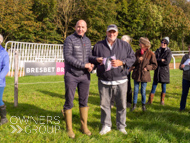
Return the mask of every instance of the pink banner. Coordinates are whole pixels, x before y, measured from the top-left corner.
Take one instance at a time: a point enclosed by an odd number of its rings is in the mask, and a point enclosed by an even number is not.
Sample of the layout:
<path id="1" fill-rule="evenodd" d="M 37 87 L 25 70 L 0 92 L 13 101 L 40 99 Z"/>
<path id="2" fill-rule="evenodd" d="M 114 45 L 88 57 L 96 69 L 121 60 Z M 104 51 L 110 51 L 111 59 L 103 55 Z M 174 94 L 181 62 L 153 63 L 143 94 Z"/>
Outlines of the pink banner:
<path id="1" fill-rule="evenodd" d="M 56 75 L 64 75 L 65 71 L 64 67 L 65 67 L 64 63 L 62 62 L 56 62 Z"/>

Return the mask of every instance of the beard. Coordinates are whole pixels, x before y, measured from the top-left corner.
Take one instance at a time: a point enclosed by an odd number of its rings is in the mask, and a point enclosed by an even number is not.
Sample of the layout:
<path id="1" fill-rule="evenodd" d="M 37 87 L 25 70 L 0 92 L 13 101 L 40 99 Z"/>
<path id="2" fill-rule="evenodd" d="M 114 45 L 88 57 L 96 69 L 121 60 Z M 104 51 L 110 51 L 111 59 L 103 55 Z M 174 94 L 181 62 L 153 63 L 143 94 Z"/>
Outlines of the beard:
<path id="1" fill-rule="evenodd" d="M 115 41 L 117 37 L 113 38 L 111 38 L 107 37 L 109 43 L 110 42 L 114 42 Z"/>

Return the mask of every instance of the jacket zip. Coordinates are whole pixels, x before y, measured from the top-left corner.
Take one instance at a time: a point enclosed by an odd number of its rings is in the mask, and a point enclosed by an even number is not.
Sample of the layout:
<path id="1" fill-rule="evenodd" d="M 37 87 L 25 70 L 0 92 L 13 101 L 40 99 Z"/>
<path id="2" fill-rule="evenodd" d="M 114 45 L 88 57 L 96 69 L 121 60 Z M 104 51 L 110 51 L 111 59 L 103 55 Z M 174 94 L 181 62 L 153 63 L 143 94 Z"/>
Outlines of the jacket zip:
<path id="1" fill-rule="evenodd" d="M 83 63 L 86 64 L 84 63 L 85 59 L 84 57 L 85 55 L 85 50 L 84 52 L 85 48 L 83 44 L 82 37 L 80 39 L 81 41 L 83 53 Z"/>

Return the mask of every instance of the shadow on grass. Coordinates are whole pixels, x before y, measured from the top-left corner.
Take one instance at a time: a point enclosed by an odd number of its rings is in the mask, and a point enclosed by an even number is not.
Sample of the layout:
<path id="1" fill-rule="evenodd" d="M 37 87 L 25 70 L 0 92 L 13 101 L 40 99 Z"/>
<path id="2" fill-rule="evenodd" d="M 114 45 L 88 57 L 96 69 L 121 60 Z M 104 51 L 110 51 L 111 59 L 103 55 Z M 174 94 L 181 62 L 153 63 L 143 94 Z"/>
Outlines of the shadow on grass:
<path id="1" fill-rule="evenodd" d="M 91 96 L 93 95 L 89 96 L 88 101 L 88 103 L 99 106 L 100 104 L 100 97 L 96 95 Z"/>
<path id="2" fill-rule="evenodd" d="M 62 129 L 62 122 L 63 117 L 61 111 L 56 111 L 46 110 L 38 107 L 34 105 L 24 103 L 20 103 L 19 102 L 18 107 L 14 107 L 14 103 L 10 102 L 5 102 L 5 104 L 7 108 L 7 114 L 11 117 L 9 118 L 8 119 L 11 124 L 11 120 L 14 119 L 12 120 L 17 119 L 15 120 L 19 121 L 25 118 L 28 119 L 30 119 L 30 122 L 35 124 L 39 124 L 39 122 L 47 122 L 44 124 L 52 125 L 51 122 L 56 122 L 58 123 L 59 121 Z M 48 122 L 49 120 L 50 122 Z M 40 120 L 41 119 L 43 120 Z"/>
<path id="3" fill-rule="evenodd" d="M 169 111 L 169 109 L 167 109 L 167 110 L 159 112 L 159 111 L 152 112 L 148 110 L 147 111 L 143 113 L 142 111 L 137 111 L 130 113 L 129 118 L 131 118 L 131 120 L 129 121 L 127 121 L 127 128 L 131 129 L 132 130 L 137 129 L 141 128 L 140 129 L 145 131 L 157 133 L 158 135 L 167 140 L 171 138 L 172 137 L 177 138 L 178 142 L 179 141 L 183 138 L 190 138 L 190 132 L 189 132 L 183 128 L 188 127 L 190 126 L 189 120 L 189 116 L 178 112 Z M 157 108 L 159 107 L 154 107 Z"/>
<path id="4" fill-rule="evenodd" d="M 36 90 L 42 93 L 53 97 L 57 97 L 60 98 L 65 99 L 65 95 L 64 94 L 60 94 L 48 91 L 42 90 Z"/>
<path id="5" fill-rule="evenodd" d="M 162 122 L 163 121 L 164 121 L 170 124 L 170 123 L 183 126 L 185 127 L 190 126 L 190 123 L 188 122 L 183 122 L 189 118 L 189 114 L 184 112 L 179 112 L 179 108 L 171 106 L 166 105 L 166 103 L 163 107 L 159 102 L 155 102 L 151 105 L 146 105 L 147 111 L 143 113 L 140 105 L 139 107 L 137 103 L 137 110 L 133 112 L 129 112 L 128 114 L 128 118 L 130 119 L 134 119 L 134 115 L 136 117 L 138 117 L 138 119 L 145 118 L 146 115 L 146 119 L 150 121 L 155 119 L 155 121 L 157 120 Z"/>
<path id="6" fill-rule="evenodd" d="M 180 96 L 178 91 L 173 90 L 172 92 L 170 91 L 166 91 L 166 93 L 165 97 L 167 101 L 167 98 L 172 98 L 179 99 L 180 101 L 181 97 L 181 93 Z M 161 94 L 162 90 L 160 89 L 161 90 L 157 90 L 155 93 L 154 99 L 155 98 L 161 98 Z M 149 95 L 151 91 L 152 90 L 146 90 L 146 96 L 149 97 Z M 139 93 L 140 95 L 140 91 L 139 89 Z"/>
<path id="7" fill-rule="evenodd" d="M 8 117 L 9 122 L 11 125 L 11 119 L 19 121 L 24 117 L 28 119 L 29 118 L 31 123 L 36 124 L 41 121 L 40 118 L 44 120 L 41 122 L 46 122 L 47 120 L 47 118 L 53 122 L 60 122 L 60 128 L 65 130 L 66 125 L 64 119 L 64 118 L 61 112 L 61 108 L 60 111 L 52 111 L 51 109 L 49 110 L 37 107 L 37 106 L 25 103 L 20 103 L 19 102 L 18 107 L 14 107 L 14 103 L 12 102 L 5 102 L 5 103 L 7 107 L 7 114 L 11 117 Z M 73 107 L 73 113 L 72 115 L 73 125 L 76 128 L 80 129 L 80 117 L 79 108 L 77 107 Z M 98 124 L 97 122 L 90 120 L 88 120 L 88 125 L 90 126 L 94 126 L 94 122 L 96 124 Z M 52 125 L 51 122 L 50 123 L 46 123 L 46 125 Z"/>

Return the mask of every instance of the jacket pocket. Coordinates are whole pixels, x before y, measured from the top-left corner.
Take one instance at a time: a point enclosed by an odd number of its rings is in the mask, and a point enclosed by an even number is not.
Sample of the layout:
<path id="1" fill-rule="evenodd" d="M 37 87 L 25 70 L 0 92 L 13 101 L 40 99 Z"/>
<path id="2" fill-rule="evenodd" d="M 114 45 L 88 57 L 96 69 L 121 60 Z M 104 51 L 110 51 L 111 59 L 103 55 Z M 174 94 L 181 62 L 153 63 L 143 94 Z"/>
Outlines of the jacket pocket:
<path id="1" fill-rule="evenodd" d="M 105 72 L 105 70 L 104 65 L 98 65 L 97 68 L 97 76 L 99 77 L 103 77 L 103 75 Z"/>
<path id="2" fill-rule="evenodd" d="M 144 71 L 143 69 L 142 74 L 142 81 L 145 82 L 150 82 L 151 81 L 150 72 L 148 71 Z"/>
<path id="3" fill-rule="evenodd" d="M 138 70 L 136 69 L 134 69 L 132 75 L 132 79 L 136 79 L 135 80 L 137 79 L 139 74 L 138 75 Z"/>
<path id="4" fill-rule="evenodd" d="M 78 77 L 84 74 L 85 74 L 84 70 L 73 68 L 70 69 L 71 74 Z"/>

